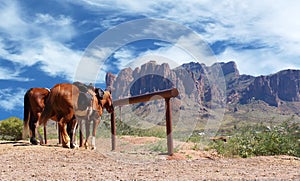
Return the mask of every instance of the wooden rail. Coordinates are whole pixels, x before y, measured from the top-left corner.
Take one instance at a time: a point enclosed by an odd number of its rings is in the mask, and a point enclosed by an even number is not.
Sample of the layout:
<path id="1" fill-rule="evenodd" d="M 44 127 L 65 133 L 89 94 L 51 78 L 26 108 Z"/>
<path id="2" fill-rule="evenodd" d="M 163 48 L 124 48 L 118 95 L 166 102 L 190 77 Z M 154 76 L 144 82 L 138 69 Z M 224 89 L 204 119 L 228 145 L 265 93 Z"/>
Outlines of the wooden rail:
<path id="1" fill-rule="evenodd" d="M 173 154 L 173 147 L 172 126 L 172 115 L 170 99 L 174 97 L 177 97 L 179 93 L 177 89 L 176 88 L 173 88 L 169 89 L 152 93 L 126 98 L 113 101 L 114 106 L 121 106 L 138 103 L 152 101 L 152 100 L 165 99 L 166 111 L 166 126 L 167 138 L 168 154 L 171 155 Z M 116 144 L 116 127 L 115 114 L 114 111 L 111 115 L 111 123 L 112 143 L 112 150 L 115 150 Z"/>

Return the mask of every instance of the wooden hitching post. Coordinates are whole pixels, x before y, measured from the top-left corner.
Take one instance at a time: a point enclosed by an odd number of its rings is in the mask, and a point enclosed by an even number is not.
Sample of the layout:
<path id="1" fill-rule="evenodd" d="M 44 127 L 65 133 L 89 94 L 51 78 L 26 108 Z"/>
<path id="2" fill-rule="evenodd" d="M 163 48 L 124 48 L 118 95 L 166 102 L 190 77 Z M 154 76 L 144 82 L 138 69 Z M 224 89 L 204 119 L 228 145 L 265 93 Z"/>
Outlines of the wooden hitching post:
<path id="1" fill-rule="evenodd" d="M 115 118 L 115 114 L 114 110 L 111 114 L 111 135 L 112 133 L 111 137 L 112 141 L 111 139 L 112 143 L 112 150 L 115 150 L 116 146 L 116 123 Z"/>
<path id="2" fill-rule="evenodd" d="M 168 154 L 169 156 L 173 155 L 173 145 L 172 128 L 172 122 L 171 107 L 170 98 L 166 98 L 165 100 L 166 110 L 166 126 L 167 138 Z"/>

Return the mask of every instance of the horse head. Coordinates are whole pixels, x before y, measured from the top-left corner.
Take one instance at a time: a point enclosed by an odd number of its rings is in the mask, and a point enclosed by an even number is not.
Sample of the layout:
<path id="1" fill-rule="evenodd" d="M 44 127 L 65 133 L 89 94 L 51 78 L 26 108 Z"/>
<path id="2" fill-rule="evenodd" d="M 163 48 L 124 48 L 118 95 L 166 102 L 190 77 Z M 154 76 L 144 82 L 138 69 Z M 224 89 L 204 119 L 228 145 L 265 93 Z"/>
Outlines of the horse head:
<path id="1" fill-rule="evenodd" d="M 99 105 L 103 108 L 103 107 L 108 111 L 106 112 L 112 113 L 114 111 L 114 107 L 113 106 L 111 92 L 107 90 L 105 91 L 101 90 L 103 89 L 97 88 L 95 90 Z"/>

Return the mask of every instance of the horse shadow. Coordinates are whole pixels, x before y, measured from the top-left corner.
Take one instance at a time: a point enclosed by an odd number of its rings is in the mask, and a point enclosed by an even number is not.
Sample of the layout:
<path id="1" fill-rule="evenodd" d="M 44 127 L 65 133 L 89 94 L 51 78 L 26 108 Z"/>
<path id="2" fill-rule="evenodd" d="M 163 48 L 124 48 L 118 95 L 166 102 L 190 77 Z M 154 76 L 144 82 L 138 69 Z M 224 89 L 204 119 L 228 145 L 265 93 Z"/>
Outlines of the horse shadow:
<path id="1" fill-rule="evenodd" d="M 11 145 L 15 147 L 19 147 L 32 146 L 37 146 L 32 144 L 28 141 L 2 141 L 1 140 L 0 145 Z M 57 143 L 58 144 L 54 144 L 55 143 L 51 144 L 43 144 L 38 146 L 53 147 L 62 147 L 62 145 Z"/>
<path id="2" fill-rule="evenodd" d="M 4 144 L 8 145 L 19 146 L 28 146 L 32 145 L 28 142 L 24 141 L 2 141 L 4 142 L 0 142 L 0 145 L 4 145 Z"/>

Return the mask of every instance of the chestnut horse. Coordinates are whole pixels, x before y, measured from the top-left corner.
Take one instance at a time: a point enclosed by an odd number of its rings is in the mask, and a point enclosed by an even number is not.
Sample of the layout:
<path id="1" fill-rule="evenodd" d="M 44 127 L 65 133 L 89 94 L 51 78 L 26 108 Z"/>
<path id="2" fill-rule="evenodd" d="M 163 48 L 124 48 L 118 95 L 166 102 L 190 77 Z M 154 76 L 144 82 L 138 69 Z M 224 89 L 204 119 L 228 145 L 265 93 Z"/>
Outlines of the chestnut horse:
<path id="1" fill-rule="evenodd" d="M 93 97 L 95 97 L 96 103 L 98 103 L 92 106 L 91 102 L 88 102 L 87 97 L 83 96 L 84 99 L 79 99 L 82 97 L 82 93 L 76 85 L 67 83 L 63 83 L 61 84 L 57 84 L 52 88 L 50 93 L 47 99 L 44 110 L 41 115 L 39 121 L 39 125 L 43 124 L 45 125 L 48 119 L 56 115 L 58 121 L 59 129 L 62 139 L 62 143 L 63 147 L 68 147 L 68 143 L 70 140 L 70 148 L 75 148 L 75 133 L 77 125 L 77 116 L 88 116 L 90 112 L 97 112 L 101 117 L 102 113 L 102 107 L 106 107 L 109 112 L 113 112 L 113 108 L 110 93 L 109 96 L 111 101 L 101 100 L 102 95 L 99 94 L 102 92 L 97 90 L 99 89 L 95 89 Z M 89 107 L 93 107 L 93 110 L 94 111 L 89 111 Z M 69 128 L 66 130 L 66 126 Z"/>
<path id="2" fill-rule="evenodd" d="M 48 119 L 54 116 L 60 117 L 55 121 L 58 121 L 59 130 L 61 134 L 63 147 L 68 147 L 68 143 L 70 139 L 70 147 L 73 148 L 75 147 L 74 139 L 75 133 L 74 135 L 77 122 L 75 118 L 75 114 L 74 110 L 77 109 L 77 104 L 79 93 L 79 91 L 77 87 L 71 84 L 56 84 L 51 90 L 50 94 L 49 94 L 45 103 L 45 107 L 40 117 L 38 125 L 42 124 L 46 125 Z M 68 124 L 68 128 L 69 136 L 66 129 L 66 128 Z"/>
<path id="3" fill-rule="evenodd" d="M 50 90 L 46 88 L 31 88 L 25 93 L 24 98 L 24 120 L 23 125 L 24 123 L 23 130 L 23 139 L 27 136 L 28 132 L 28 127 L 30 130 L 30 142 L 35 145 L 39 144 L 38 143 L 35 137 L 37 132 L 39 134 L 36 130 L 37 124 L 38 119 L 39 119 L 41 114 L 44 109 L 45 105 L 45 101 L 50 92 Z M 44 126 L 44 134 L 46 128 Z M 50 119 L 55 119 L 55 117 L 54 117 Z M 38 136 L 41 137 L 40 135 Z"/>

